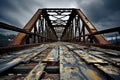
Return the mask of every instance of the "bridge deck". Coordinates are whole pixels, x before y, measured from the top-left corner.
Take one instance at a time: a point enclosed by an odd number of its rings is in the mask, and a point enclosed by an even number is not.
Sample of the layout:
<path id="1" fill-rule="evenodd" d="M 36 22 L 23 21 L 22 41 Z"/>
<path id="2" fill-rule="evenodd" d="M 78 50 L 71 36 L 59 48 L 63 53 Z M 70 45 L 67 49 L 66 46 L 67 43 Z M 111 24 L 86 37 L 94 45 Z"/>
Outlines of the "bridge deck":
<path id="1" fill-rule="evenodd" d="M 120 78 L 120 55 L 118 51 L 111 50 L 105 49 L 100 48 L 91 46 L 90 47 L 86 46 L 82 46 L 77 44 L 62 42 L 54 42 L 56 43 L 43 44 L 36 47 L 34 47 L 16 52 L 3 54 L 4 55 L 0 55 L 0 80 L 19 80 L 23 79 L 28 80 L 37 80 L 41 79 L 46 80 L 44 79 L 59 80 L 109 80 L 107 79 L 114 80 L 119 80 Z"/>

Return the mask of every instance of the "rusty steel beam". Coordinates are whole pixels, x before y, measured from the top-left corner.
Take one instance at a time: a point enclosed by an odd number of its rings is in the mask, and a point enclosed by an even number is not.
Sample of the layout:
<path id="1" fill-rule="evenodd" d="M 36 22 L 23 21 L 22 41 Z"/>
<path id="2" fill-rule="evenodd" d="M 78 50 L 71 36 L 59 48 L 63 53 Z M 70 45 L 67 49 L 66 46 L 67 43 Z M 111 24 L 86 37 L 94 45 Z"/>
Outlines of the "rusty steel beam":
<path id="1" fill-rule="evenodd" d="M 25 26 L 24 29 L 28 31 L 31 31 L 33 28 L 40 15 L 42 14 L 42 10 L 39 9 L 30 20 Z M 27 34 L 21 33 L 19 33 L 15 38 L 12 43 L 12 45 L 19 45 L 23 43 L 26 38 Z"/>
<path id="2" fill-rule="evenodd" d="M 5 24 L 7 23 L 0 22 L 0 28 L 8 30 L 17 31 L 15 32 L 20 32 L 28 34 L 30 33 L 28 32 L 24 29 L 19 28 L 11 25 Z"/>
<path id="3" fill-rule="evenodd" d="M 96 32 L 89 35 L 94 35 L 107 33 L 116 32 L 120 33 L 120 27 L 114 27 L 116 28 L 112 28 L 99 31 Z"/>
<path id="4" fill-rule="evenodd" d="M 31 32 L 29 32 L 24 29 L 19 28 L 15 26 L 9 25 L 5 23 L 0 22 L 0 28 L 13 31 L 19 32 L 32 35 L 38 35 L 36 34 L 35 34 Z"/>
<path id="5" fill-rule="evenodd" d="M 112 28 L 99 31 L 89 34 L 85 34 L 85 36 L 89 36 L 101 34 L 109 33 L 116 32 L 120 33 L 120 27 L 114 27 L 116 28 Z M 83 37 L 83 35 L 80 35 L 80 37 Z M 77 36 L 77 38 L 78 38 L 78 37 Z"/>
<path id="6" fill-rule="evenodd" d="M 90 34 L 91 33 L 97 32 L 97 29 L 95 27 L 88 19 L 79 8 L 77 11 L 76 9 L 76 11 L 78 15 L 84 23 L 86 27 Z M 106 40 L 105 39 L 102 35 L 95 35 L 94 38 L 95 42 L 101 44 L 108 44 L 108 41 Z"/>

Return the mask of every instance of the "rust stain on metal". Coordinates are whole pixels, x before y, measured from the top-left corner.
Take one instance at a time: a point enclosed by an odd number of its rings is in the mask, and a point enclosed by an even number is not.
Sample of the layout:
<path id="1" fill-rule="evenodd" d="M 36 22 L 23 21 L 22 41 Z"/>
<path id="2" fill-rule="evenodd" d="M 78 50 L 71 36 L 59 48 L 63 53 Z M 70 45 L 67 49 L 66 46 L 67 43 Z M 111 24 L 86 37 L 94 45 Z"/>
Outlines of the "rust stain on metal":
<path id="1" fill-rule="evenodd" d="M 34 74 L 36 72 L 34 71 L 31 73 Z"/>
<path id="2" fill-rule="evenodd" d="M 92 70 L 88 70 L 89 73 L 93 76 L 94 76 L 95 80 L 102 80 L 99 76 L 98 77 L 96 72 Z"/>
<path id="3" fill-rule="evenodd" d="M 85 64 L 85 62 L 78 62 L 81 64 Z"/>
<path id="4" fill-rule="evenodd" d="M 67 67 L 66 70 L 76 71 L 79 70 L 75 67 Z"/>
<path id="5" fill-rule="evenodd" d="M 44 60 L 47 61 L 53 61 L 53 58 L 48 58 L 48 57 Z"/>
<path id="6" fill-rule="evenodd" d="M 42 75 L 42 73 L 44 72 L 41 71 L 37 72 L 36 76 L 37 75 Z"/>

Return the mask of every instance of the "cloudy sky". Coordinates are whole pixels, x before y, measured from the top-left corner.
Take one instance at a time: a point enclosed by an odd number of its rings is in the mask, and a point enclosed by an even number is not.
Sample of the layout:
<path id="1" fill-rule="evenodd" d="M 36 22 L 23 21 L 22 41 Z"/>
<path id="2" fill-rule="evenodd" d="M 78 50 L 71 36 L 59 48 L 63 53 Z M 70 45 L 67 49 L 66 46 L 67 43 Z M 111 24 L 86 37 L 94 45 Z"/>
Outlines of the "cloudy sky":
<path id="1" fill-rule="evenodd" d="M 120 26 L 120 4 L 119 6 L 120 0 L 0 0 L 0 21 L 3 22 L 16 26 L 20 27 L 21 29 L 26 24 L 36 11 L 40 8 L 65 8 L 80 8 L 86 15 L 91 22 L 95 25 L 98 30 L 106 29 L 108 28 Z M 0 32 L 4 32 L 4 30 L 0 30 Z"/>

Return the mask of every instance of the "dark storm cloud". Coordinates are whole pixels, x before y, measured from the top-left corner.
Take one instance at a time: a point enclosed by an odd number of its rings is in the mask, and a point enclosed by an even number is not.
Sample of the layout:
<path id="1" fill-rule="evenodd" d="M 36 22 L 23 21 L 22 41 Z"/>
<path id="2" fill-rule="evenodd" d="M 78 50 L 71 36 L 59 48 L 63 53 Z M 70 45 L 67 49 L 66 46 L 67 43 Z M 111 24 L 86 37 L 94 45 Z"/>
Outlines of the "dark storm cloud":
<path id="1" fill-rule="evenodd" d="M 13 25 L 18 27 L 23 28 L 24 26 L 32 16 L 39 7 L 42 6 L 42 5 L 37 2 L 39 0 L 11 0 L 13 1 L 9 0 L 0 0 L 0 21 L 3 22 Z M 2 30 L 1 28 L 0 33 L 2 32 L 3 34 L 3 32 L 8 33 L 10 32 L 3 29 Z"/>
<path id="2" fill-rule="evenodd" d="M 100 23 L 104 26 L 105 24 L 105 26 L 112 27 L 116 27 L 120 25 L 120 4 L 119 6 L 120 0 L 103 0 L 104 4 L 104 10 L 105 8 L 104 12 L 106 12 L 104 17 L 103 17 L 101 22 L 102 22 L 104 23 Z"/>
<path id="3" fill-rule="evenodd" d="M 106 4 L 105 5 L 106 8 L 110 8 L 111 11 L 116 11 L 120 10 L 120 4 L 119 6 L 120 0 L 104 0 L 102 1 Z"/>
<path id="4" fill-rule="evenodd" d="M 40 6 L 42 6 L 35 1 L 37 0 L 32 1 L 34 0 L 11 0 L 13 1 L 9 0 L 1 0 L 0 3 L 0 12 L 1 10 L 0 15 L 0 21 L 6 22 L 12 24 L 13 25 L 20 26 L 24 26 L 30 18 L 31 16 L 32 18 L 32 16 L 38 8 L 39 7 L 35 7 L 39 5 Z"/>
<path id="5" fill-rule="evenodd" d="M 91 1 L 85 0 L 81 0 L 81 3 L 80 0 L 76 0 L 79 2 L 79 6 L 80 6 L 87 16 L 94 24 L 98 29 L 106 29 L 112 27 L 116 27 L 120 25 L 120 14 L 119 16 L 120 12 L 120 5 L 119 7 L 120 0 L 98 0 L 100 1 L 96 0 L 89 0 Z"/>

